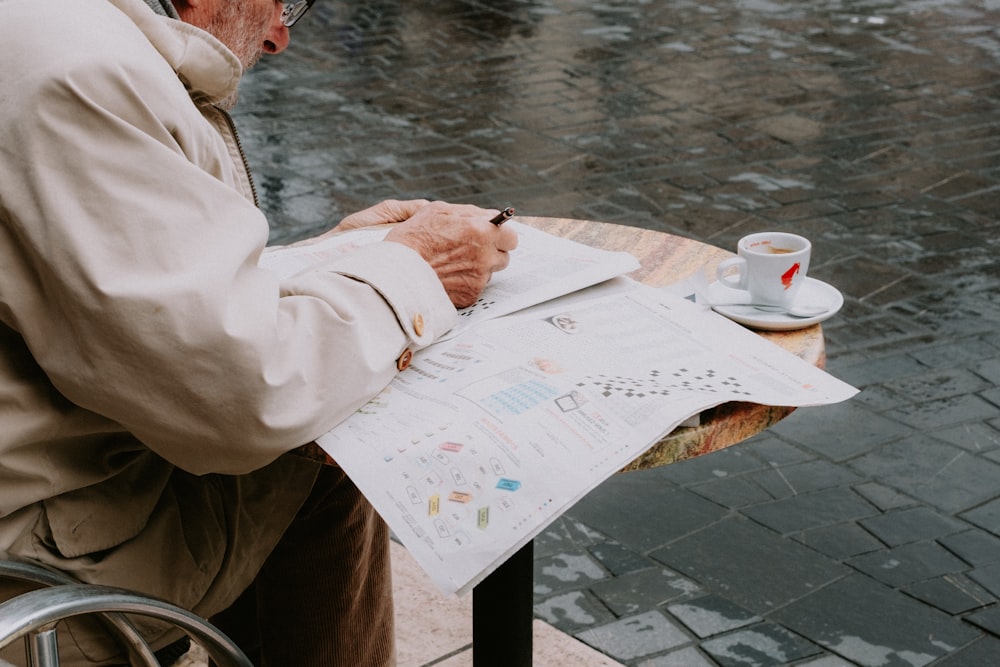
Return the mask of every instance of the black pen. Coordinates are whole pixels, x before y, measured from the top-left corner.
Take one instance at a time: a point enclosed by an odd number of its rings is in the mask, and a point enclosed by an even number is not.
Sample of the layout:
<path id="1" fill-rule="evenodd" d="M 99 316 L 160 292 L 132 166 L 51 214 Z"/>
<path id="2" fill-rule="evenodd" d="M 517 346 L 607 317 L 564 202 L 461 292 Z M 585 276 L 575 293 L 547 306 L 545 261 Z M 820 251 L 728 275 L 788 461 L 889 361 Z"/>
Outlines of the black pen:
<path id="1" fill-rule="evenodd" d="M 507 207 L 490 220 L 491 223 L 497 226 L 501 225 L 515 214 L 515 209 L 512 207 Z"/>

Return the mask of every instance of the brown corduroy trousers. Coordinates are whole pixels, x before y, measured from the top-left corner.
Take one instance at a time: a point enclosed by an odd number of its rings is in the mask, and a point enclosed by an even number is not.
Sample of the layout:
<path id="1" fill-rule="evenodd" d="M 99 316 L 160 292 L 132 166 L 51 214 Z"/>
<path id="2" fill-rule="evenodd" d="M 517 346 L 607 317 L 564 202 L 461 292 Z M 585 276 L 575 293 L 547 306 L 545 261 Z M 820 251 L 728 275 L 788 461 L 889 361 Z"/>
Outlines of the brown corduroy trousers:
<path id="1" fill-rule="evenodd" d="M 210 620 L 238 643 L 257 667 L 386 667 L 396 664 L 388 529 L 380 517 L 339 467 L 324 465 L 307 500 L 252 584 L 230 608 Z"/>

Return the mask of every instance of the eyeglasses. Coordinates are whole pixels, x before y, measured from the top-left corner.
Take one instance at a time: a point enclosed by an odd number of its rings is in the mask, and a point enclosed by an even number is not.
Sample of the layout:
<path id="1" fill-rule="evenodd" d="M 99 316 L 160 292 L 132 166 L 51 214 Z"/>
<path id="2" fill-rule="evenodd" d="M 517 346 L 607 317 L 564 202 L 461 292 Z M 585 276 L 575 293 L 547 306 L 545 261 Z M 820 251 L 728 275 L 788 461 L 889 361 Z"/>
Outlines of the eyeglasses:
<path id="1" fill-rule="evenodd" d="M 300 0 L 296 2 L 286 3 L 285 2 L 281 16 L 281 21 L 283 25 L 290 28 L 305 14 L 308 9 L 314 4 L 315 0 Z"/>

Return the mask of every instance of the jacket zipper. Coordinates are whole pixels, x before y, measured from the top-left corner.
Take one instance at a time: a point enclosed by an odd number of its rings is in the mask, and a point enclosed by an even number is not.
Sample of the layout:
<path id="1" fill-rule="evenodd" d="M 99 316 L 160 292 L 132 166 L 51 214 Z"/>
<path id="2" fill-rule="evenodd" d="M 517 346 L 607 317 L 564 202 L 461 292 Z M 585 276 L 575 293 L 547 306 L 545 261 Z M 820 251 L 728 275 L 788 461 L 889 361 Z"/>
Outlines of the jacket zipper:
<path id="1" fill-rule="evenodd" d="M 235 123 L 228 111 L 219 107 L 215 107 L 221 114 L 227 123 L 243 164 L 252 195 L 255 207 L 260 208 L 260 204 L 256 187 L 247 157 L 238 132 Z"/>

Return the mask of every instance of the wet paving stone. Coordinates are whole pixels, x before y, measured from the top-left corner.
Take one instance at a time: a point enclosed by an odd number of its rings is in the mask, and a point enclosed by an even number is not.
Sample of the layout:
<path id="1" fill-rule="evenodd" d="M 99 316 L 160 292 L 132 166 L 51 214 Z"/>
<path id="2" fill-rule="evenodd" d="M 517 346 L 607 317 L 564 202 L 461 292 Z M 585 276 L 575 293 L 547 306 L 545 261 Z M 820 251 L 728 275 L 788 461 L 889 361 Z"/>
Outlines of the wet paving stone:
<path id="1" fill-rule="evenodd" d="M 935 667 L 993 667 L 1000 652 L 1000 640 L 993 637 L 986 637 L 949 655 L 939 662 L 935 663 Z"/>
<path id="2" fill-rule="evenodd" d="M 723 667 L 778 667 L 820 653 L 822 649 L 780 626 L 773 624 L 763 624 L 702 642 L 701 647 L 707 652 Z"/>
<path id="3" fill-rule="evenodd" d="M 856 492 L 878 508 L 884 511 L 892 509 L 913 506 L 918 502 L 895 489 L 872 481 L 863 484 L 859 484 L 852 487 Z"/>
<path id="4" fill-rule="evenodd" d="M 552 556 L 564 552 L 580 552 L 593 545 L 605 543 L 608 538 L 583 524 L 568 517 L 563 516 L 556 519 L 533 540 L 533 552 L 536 559 Z"/>
<path id="5" fill-rule="evenodd" d="M 975 395 L 963 395 L 944 399 L 940 399 L 901 407 L 890 411 L 887 416 L 921 430 L 947 425 L 953 425 L 986 419 L 995 416 L 997 412 L 997 406 Z"/>
<path id="6" fill-rule="evenodd" d="M 605 568 L 613 575 L 619 576 L 652 567 L 655 563 L 646 557 L 618 543 L 604 542 L 595 545 L 589 548 L 590 554 Z"/>
<path id="7" fill-rule="evenodd" d="M 996 596 L 1000 598 L 1000 564 L 995 563 L 975 568 L 968 572 L 969 577 L 974 580 Z"/>
<path id="8" fill-rule="evenodd" d="M 635 572 L 606 581 L 593 584 L 589 588 L 615 615 L 621 617 L 635 614 L 648 609 L 659 607 L 672 601 L 689 598 L 702 592 L 697 583 L 670 570 L 657 567 Z"/>
<path id="9" fill-rule="evenodd" d="M 891 512 L 868 519 L 864 519 L 859 522 L 866 530 L 890 547 L 917 541 L 936 538 L 963 531 L 968 527 L 967 523 L 942 515 L 927 507 L 917 507 Z"/>
<path id="10" fill-rule="evenodd" d="M 996 603 L 996 598 L 981 587 L 962 576 L 951 575 L 914 583 L 904 586 L 902 590 L 915 598 L 923 601 L 949 614 L 960 614 L 984 607 Z"/>
<path id="11" fill-rule="evenodd" d="M 545 595 L 570 588 L 579 588 L 591 583 L 605 579 L 608 575 L 596 560 L 587 553 L 581 552 L 560 553 L 549 557 L 534 559 L 534 590 L 536 595 Z"/>
<path id="12" fill-rule="evenodd" d="M 682 485 L 721 479 L 759 469 L 764 467 L 762 462 L 747 451 L 737 448 L 721 450 L 708 457 L 699 457 L 680 462 L 676 464 L 658 469 L 658 477 Z"/>
<path id="13" fill-rule="evenodd" d="M 974 506 L 993 497 L 1000 479 L 1000 467 L 960 449 L 928 437 L 919 436 L 883 446 L 850 462 L 853 469 L 866 473 L 880 482 L 947 512 L 956 512 Z"/>
<path id="14" fill-rule="evenodd" d="M 741 443 L 741 448 L 746 450 L 771 467 L 776 467 L 804 462 L 813 459 L 813 455 L 803 449 L 796 447 L 773 436 L 766 432 Z"/>
<path id="15" fill-rule="evenodd" d="M 660 470 L 668 470 L 668 467 L 613 477 L 574 506 L 567 515 L 640 552 L 645 552 L 722 518 L 727 513 L 723 508 L 690 492 L 666 484 L 659 476 Z"/>
<path id="16" fill-rule="evenodd" d="M 706 483 L 690 487 L 693 492 L 725 507 L 732 508 L 739 508 L 771 500 L 775 496 L 753 480 L 743 477 L 735 477 Z"/>
<path id="17" fill-rule="evenodd" d="M 932 435 L 936 438 L 974 452 L 983 452 L 990 451 L 1000 448 L 1000 431 L 981 422 L 973 422 L 933 431 Z"/>
<path id="18" fill-rule="evenodd" d="M 941 538 L 937 541 L 972 566 L 979 566 L 1000 562 L 1000 538 L 982 531 L 970 530 L 965 532 L 949 535 Z"/>
<path id="19" fill-rule="evenodd" d="M 1000 535 L 1000 498 L 992 500 L 966 512 L 961 515 L 962 518 L 983 528 L 995 535 Z"/>
<path id="20" fill-rule="evenodd" d="M 778 533 L 785 534 L 870 517 L 878 513 L 877 509 L 848 487 L 836 487 L 815 492 L 796 495 L 769 503 L 746 508 L 742 513 Z"/>
<path id="21" fill-rule="evenodd" d="M 881 549 L 885 546 L 857 523 L 849 522 L 841 524 L 821 527 L 803 532 L 797 539 L 801 543 L 833 559 L 840 560 Z"/>
<path id="22" fill-rule="evenodd" d="M 861 575 L 854 575 L 833 584 L 773 614 L 773 619 L 814 642 L 859 665 L 873 666 L 889 664 L 912 665 L 925 665 L 978 638 L 975 631 L 952 617 L 909 598 L 892 595 L 891 590 Z M 860 610 L 862 605 L 881 609 L 882 622 L 873 625 Z"/>
<path id="23" fill-rule="evenodd" d="M 727 599 L 717 595 L 709 595 L 686 602 L 667 605 L 668 611 L 699 637 L 706 638 L 759 622 L 761 618 Z"/>
<path id="24" fill-rule="evenodd" d="M 636 663 L 636 667 L 716 667 L 715 663 L 704 656 L 697 648 L 691 647 L 687 647 L 667 654 L 640 661 Z"/>
<path id="25" fill-rule="evenodd" d="M 774 498 L 784 498 L 835 487 L 848 486 L 864 480 L 848 468 L 825 461 L 812 461 L 799 464 L 784 466 L 779 470 L 775 469 L 749 474 L 750 479 L 764 489 Z"/>
<path id="26" fill-rule="evenodd" d="M 995 636 L 1000 636 L 1000 608 L 995 607 L 984 611 L 969 615 L 966 619 L 971 623 L 980 627 Z"/>
<path id="27" fill-rule="evenodd" d="M 690 643 L 691 639 L 675 622 L 669 620 L 657 611 L 650 611 L 580 632 L 575 635 L 578 639 L 619 660 L 629 660 L 661 652 Z"/>
<path id="28" fill-rule="evenodd" d="M 811 592 L 845 575 L 848 571 L 846 567 L 796 543 L 783 540 L 774 533 L 745 520 L 727 520 L 715 524 L 697 533 L 651 553 L 652 557 L 693 580 L 708 591 L 725 591 L 726 598 L 758 614 L 763 614 Z"/>
<path id="29" fill-rule="evenodd" d="M 897 439 L 906 431 L 898 422 L 873 413 L 852 402 L 815 409 L 816 414 L 794 413 L 784 421 L 772 428 L 773 432 L 837 462 L 870 450 L 875 445 Z"/>
<path id="30" fill-rule="evenodd" d="M 798 663 L 798 667 L 854 667 L 856 663 L 849 662 L 839 657 L 827 654 L 819 657 L 814 658 Z"/>
<path id="31" fill-rule="evenodd" d="M 909 354 L 903 353 L 873 359 L 869 359 L 853 364 L 837 364 L 838 376 L 846 381 L 863 388 L 868 386 L 888 383 L 898 379 L 908 378 L 926 372 L 928 366 Z"/>
<path id="32" fill-rule="evenodd" d="M 613 621 L 615 616 L 590 594 L 585 591 L 571 591 L 536 601 L 533 608 L 535 616 L 541 618 L 553 626 L 566 633 L 573 633 L 583 629 L 600 625 Z"/>
<path id="33" fill-rule="evenodd" d="M 890 549 L 862 555 L 850 559 L 846 562 L 853 567 L 888 586 L 899 587 L 945 575 L 962 572 L 967 569 L 965 563 L 950 552 L 934 542 L 920 542 Z"/>
<path id="34" fill-rule="evenodd" d="M 969 363 L 978 364 L 997 356 L 997 348 L 992 344 L 984 340 L 972 339 L 965 339 L 949 344 L 931 346 L 914 350 L 911 354 L 920 362 L 934 368 L 953 367 Z"/>
<path id="35" fill-rule="evenodd" d="M 942 398 L 947 398 L 976 392 L 991 387 L 990 383 L 969 371 L 962 369 L 942 369 L 937 371 L 917 376 L 911 376 L 905 379 L 884 383 L 887 388 L 915 402 L 922 402 Z"/>

